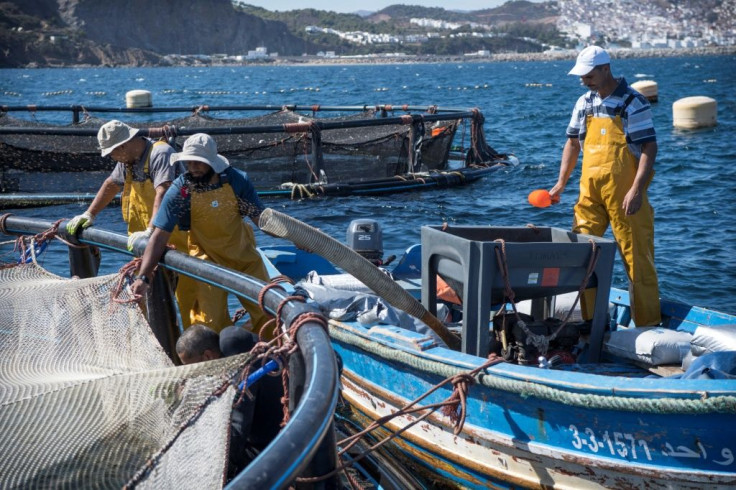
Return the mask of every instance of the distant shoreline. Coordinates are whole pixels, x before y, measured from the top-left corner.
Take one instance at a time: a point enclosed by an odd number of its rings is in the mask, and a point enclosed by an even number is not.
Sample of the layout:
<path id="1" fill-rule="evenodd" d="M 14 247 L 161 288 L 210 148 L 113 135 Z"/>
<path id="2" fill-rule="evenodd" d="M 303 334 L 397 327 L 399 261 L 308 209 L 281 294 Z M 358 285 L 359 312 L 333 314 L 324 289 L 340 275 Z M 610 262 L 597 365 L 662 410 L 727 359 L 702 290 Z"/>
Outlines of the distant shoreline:
<path id="1" fill-rule="evenodd" d="M 566 50 L 562 51 L 549 51 L 538 53 L 499 53 L 486 56 L 440 56 L 436 55 L 408 56 L 389 56 L 330 58 L 310 57 L 280 57 L 268 62 L 247 62 L 247 64 L 304 65 L 376 64 L 413 63 L 470 63 L 524 61 L 547 61 L 574 60 L 577 54 L 575 50 Z M 626 48 L 610 49 L 609 52 L 613 59 L 665 57 L 707 56 L 718 55 L 736 55 L 736 46 L 719 46 L 717 47 L 669 49 L 660 48 L 654 49 L 632 49 Z"/>
<path id="2" fill-rule="evenodd" d="M 445 56 L 441 55 L 414 55 L 392 56 L 379 55 L 360 57 L 338 57 L 330 58 L 314 56 L 281 56 L 265 60 L 245 60 L 241 62 L 225 61 L 216 59 L 204 61 L 198 58 L 189 58 L 174 62 L 142 65 L 103 65 L 112 68 L 135 67 L 179 67 L 194 66 L 198 67 L 215 66 L 294 66 L 389 64 L 422 64 L 510 62 L 574 60 L 577 54 L 576 50 L 558 50 L 532 53 L 497 53 L 486 56 L 466 55 Z M 613 59 L 675 57 L 732 55 L 736 54 L 736 46 L 716 46 L 714 47 L 688 48 L 659 48 L 647 49 L 613 48 L 608 50 Z M 32 63 L 20 69 L 47 68 L 94 68 L 100 65 L 77 64 L 39 65 Z"/>

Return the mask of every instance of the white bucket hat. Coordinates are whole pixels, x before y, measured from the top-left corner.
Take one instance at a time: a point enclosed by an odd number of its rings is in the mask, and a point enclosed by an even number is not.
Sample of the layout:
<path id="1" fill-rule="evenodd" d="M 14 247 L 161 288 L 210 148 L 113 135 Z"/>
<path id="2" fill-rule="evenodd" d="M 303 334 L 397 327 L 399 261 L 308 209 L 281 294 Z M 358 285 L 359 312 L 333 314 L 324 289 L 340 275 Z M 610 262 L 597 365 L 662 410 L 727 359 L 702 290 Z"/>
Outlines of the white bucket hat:
<path id="1" fill-rule="evenodd" d="M 140 130 L 133 128 L 118 120 L 111 120 L 103 125 L 98 132 L 97 137 L 102 156 L 104 157 L 108 155 L 117 147 L 129 141 L 137 135 Z"/>
<path id="2" fill-rule="evenodd" d="M 224 156 L 217 154 L 217 147 L 216 143 L 212 137 L 203 133 L 199 133 L 191 136 L 185 141 L 181 152 L 172 154 L 170 158 L 170 163 L 173 164 L 178 161 L 199 161 L 210 165 L 216 173 L 221 173 L 229 166 L 229 162 Z"/>
<path id="3" fill-rule="evenodd" d="M 603 49 L 597 46 L 588 46 L 579 53 L 574 67 L 570 70 L 569 75 L 582 76 L 586 75 L 592 71 L 596 67 L 602 65 L 609 64 L 611 60 L 609 54 Z"/>

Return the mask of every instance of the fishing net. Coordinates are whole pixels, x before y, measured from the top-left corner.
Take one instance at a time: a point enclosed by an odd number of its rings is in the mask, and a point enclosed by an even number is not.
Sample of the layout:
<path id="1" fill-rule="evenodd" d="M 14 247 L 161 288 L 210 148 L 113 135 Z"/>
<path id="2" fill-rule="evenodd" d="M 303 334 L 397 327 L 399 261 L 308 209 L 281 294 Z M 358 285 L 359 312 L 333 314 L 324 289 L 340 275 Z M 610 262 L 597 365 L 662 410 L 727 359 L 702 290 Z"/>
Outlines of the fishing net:
<path id="1" fill-rule="evenodd" d="M 175 367 L 156 341 L 136 304 L 110 301 L 120 278 L 117 274 L 87 279 L 64 279 L 51 274 L 36 265 L 28 264 L 0 270 L 0 472 L 3 488 L 120 488 L 124 486 L 148 488 L 221 488 L 226 473 L 230 415 L 235 390 L 226 380 L 240 368 L 244 355 L 211 362 Z"/>
<path id="2" fill-rule="evenodd" d="M 175 134 L 177 129 L 240 128 L 268 128 L 272 130 L 255 132 L 234 131 L 228 134 L 214 134 L 219 152 L 228 158 L 232 166 L 247 172 L 258 189 L 274 189 L 285 183 L 307 184 L 316 181 L 335 183 L 381 179 L 418 171 L 446 170 L 451 146 L 461 120 L 449 120 L 438 123 L 421 123 L 424 135 L 420 141 L 421 167 L 412 169 L 410 157 L 414 143 L 410 124 L 364 125 L 321 130 L 320 134 L 319 151 L 322 161 L 315 162 L 312 138 L 307 125 L 313 121 L 332 123 L 355 123 L 360 120 L 371 121 L 376 120 L 376 110 L 370 110 L 334 117 L 316 117 L 287 109 L 254 117 L 225 119 L 210 117 L 198 110 L 186 117 L 154 122 L 129 122 L 132 126 L 142 128 L 162 128 L 168 126 Z M 35 192 L 94 192 L 114 166 L 112 159 L 100 157 L 96 135 L 0 134 L 0 169 L 7 169 L 0 177 L 0 186 L 6 191 Z M 37 129 L 54 127 L 48 124 L 16 118 L 0 111 L 0 127 L 13 127 Z M 107 121 L 85 113 L 85 119 L 77 124 L 56 127 L 95 131 Z M 56 174 L 57 178 L 40 181 L 37 177 L 40 172 Z M 180 148 L 187 136 L 176 136 L 172 141 Z"/>

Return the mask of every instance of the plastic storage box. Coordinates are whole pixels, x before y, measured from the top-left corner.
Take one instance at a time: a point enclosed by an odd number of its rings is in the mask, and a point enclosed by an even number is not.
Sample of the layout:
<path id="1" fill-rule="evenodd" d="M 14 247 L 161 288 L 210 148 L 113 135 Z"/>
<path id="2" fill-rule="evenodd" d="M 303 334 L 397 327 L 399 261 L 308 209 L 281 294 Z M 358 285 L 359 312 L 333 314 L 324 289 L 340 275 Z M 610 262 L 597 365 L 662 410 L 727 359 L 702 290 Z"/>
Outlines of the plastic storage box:
<path id="1" fill-rule="evenodd" d="M 543 227 L 496 227 L 466 226 L 454 227 L 424 226 L 421 231 L 422 253 L 422 302 L 431 313 L 436 314 L 437 292 L 437 275 L 463 285 L 461 294 L 463 311 L 462 348 L 463 352 L 484 357 L 488 356 L 490 312 L 492 305 L 500 305 L 508 300 L 506 293 L 506 282 L 502 274 L 503 266 L 499 261 L 497 250 L 504 252 L 509 284 L 514 293 L 514 301 L 533 299 L 533 311 L 540 311 L 538 303 L 556 295 L 579 290 L 586 275 L 594 249 L 599 251 L 595 266 L 585 288 L 597 288 L 591 330 L 588 359 L 594 363 L 599 360 L 606 323 L 606 317 L 616 243 L 604 238 L 577 234 L 557 228 Z"/>

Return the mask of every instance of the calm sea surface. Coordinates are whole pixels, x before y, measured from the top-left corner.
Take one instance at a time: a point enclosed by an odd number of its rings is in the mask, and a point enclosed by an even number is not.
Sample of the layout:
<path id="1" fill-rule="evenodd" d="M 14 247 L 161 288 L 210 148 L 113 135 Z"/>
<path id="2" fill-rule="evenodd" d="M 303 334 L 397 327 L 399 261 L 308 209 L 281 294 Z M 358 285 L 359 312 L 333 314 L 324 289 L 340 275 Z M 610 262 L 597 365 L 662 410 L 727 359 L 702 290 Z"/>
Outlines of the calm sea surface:
<path id="1" fill-rule="evenodd" d="M 367 105 L 381 104 L 479 108 L 486 117 L 485 133 L 490 144 L 500 152 L 515 153 L 521 165 L 462 188 L 378 197 L 348 197 L 298 201 L 268 199 L 265 204 L 306 222 L 343 241 L 350 219 L 368 217 L 378 219 L 383 225 L 385 255 L 398 254 L 420 239 L 421 224 L 516 226 L 533 225 L 569 228 L 577 190 L 578 167 L 560 204 L 543 210 L 533 208 L 525 201 L 530 190 L 551 187 L 556 181 L 566 127 L 574 102 L 585 91 L 576 77 L 566 76 L 573 62 L 499 62 L 491 63 L 273 67 L 21 69 L 0 71 L 0 105 L 73 105 L 123 107 L 127 90 L 149 89 L 155 106 L 276 104 Z M 631 83 L 644 78 L 658 82 L 659 102 L 652 105 L 660 149 L 650 196 L 656 215 L 656 258 L 662 296 L 736 314 L 736 143 L 736 56 L 613 60 L 614 76 L 624 76 Z M 718 102 L 718 126 L 696 131 L 675 130 L 672 125 L 672 103 L 681 98 L 698 95 L 712 97 Z M 17 215 L 55 220 L 81 214 L 86 205 L 68 205 L 16 211 Z M 65 246 L 55 244 L 45 258 L 44 266 L 64 274 Z M 118 208 L 108 208 L 98 220 L 98 226 L 124 231 Z M 125 259 L 109 252 L 103 259 L 104 272 L 116 271 Z M 71 122 L 69 113 L 54 119 L 40 112 L 37 120 L 60 124 Z M 614 286 L 626 288 L 625 275 L 620 262 L 616 264 Z M 259 232 L 261 245 L 278 241 Z M 2 258 L 7 259 L 8 244 L 2 244 Z M 150 120 L 162 120 L 160 113 Z"/>

